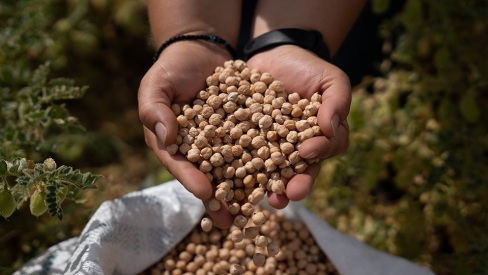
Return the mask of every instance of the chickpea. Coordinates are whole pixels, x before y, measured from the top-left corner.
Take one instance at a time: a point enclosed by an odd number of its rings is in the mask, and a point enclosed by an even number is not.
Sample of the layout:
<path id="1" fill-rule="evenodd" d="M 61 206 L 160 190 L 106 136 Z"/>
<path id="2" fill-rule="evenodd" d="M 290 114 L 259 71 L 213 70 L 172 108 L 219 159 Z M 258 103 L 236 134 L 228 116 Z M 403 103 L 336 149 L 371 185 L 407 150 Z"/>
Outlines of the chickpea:
<path id="1" fill-rule="evenodd" d="M 250 75 L 250 79 L 251 83 L 255 83 L 259 81 L 260 81 L 261 75 L 258 73 L 253 73 Z"/>
<path id="2" fill-rule="evenodd" d="M 211 199 L 210 200 L 208 204 L 209 209 L 214 212 L 219 210 L 221 206 L 219 201 L 217 199 L 213 198 Z"/>
<path id="3" fill-rule="evenodd" d="M 309 235 L 288 230 L 287 234 L 272 230 L 268 222 L 273 223 L 282 222 L 275 218 L 268 220 L 269 211 L 255 211 L 255 204 L 262 200 L 267 192 L 283 193 L 290 178 L 297 173 L 303 173 L 309 165 L 319 160 L 303 160 L 298 153 L 298 146 L 304 141 L 314 136 L 322 135 L 316 116 L 322 100 L 321 95 L 316 93 L 309 99 L 302 99 L 298 93 L 287 93 L 283 82 L 276 80 L 268 73 L 248 68 L 243 60 L 230 60 L 215 68 L 214 73 L 206 78 L 207 88 L 198 92 L 191 105 L 172 105 L 171 110 L 175 114 L 179 127 L 175 143 L 166 147 L 167 153 L 174 154 L 179 152 L 196 165 L 214 185 L 214 196 L 209 202 L 209 210 L 216 211 L 223 205 L 221 201 L 225 201 L 230 213 L 236 216 L 234 227 L 241 228 L 237 231 L 230 231 L 228 242 L 224 250 L 202 252 L 199 263 L 185 256 L 179 261 L 174 262 L 174 274 L 192 273 L 197 274 L 206 274 L 210 272 L 264 274 L 298 273 L 296 266 L 304 264 L 298 260 L 292 265 L 277 272 L 280 266 L 277 262 L 288 254 L 279 252 L 279 244 L 268 241 L 268 237 L 276 237 L 282 233 L 287 237 L 295 238 L 289 243 L 289 249 L 297 248 L 310 241 Z M 237 244 L 241 244 L 241 252 L 258 259 L 266 254 L 276 262 L 254 264 L 250 261 L 236 265 L 239 261 L 232 251 L 237 248 Z M 250 235 L 254 238 L 259 234 L 250 234 L 248 228 L 262 229 L 261 235 L 254 240 L 255 250 L 246 251 Z M 212 230 L 208 238 L 214 245 L 222 238 L 222 234 Z M 192 254 L 198 249 L 188 246 L 187 251 Z M 308 270 L 320 270 L 311 266 Z M 248 223 L 256 226 L 249 227 Z"/>
<path id="4" fill-rule="evenodd" d="M 268 88 L 277 92 L 284 92 L 285 90 L 285 86 L 282 81 L 275 80 L 271 83 L 270 83 Z"/>
<path id="5" fill-rule="evenodd" d="M 244 239 L 244 235 L 243 232 L 239 229 L 234 229 L 231 233 L 231 237 L 232 241 L 238 243 L 236 242 L 240 242 Z"/>
<path id="6" fill-rule="evenodd" d="M 250 113 L 249 109 L 238 108 L 234 113 L 235 117 L 240 121 L 244 121 L 248 119 L 250 115 Z"/>
<path id="7" fill-rule="evenodd" d="M 200 159 L 200 150 L 196 148 L 192 149 L 190 149 L 187 153 L 187 159 L 192 162 L 198 162 Z"/>
<path id="8" fill-rule="evenodd" d="M 213 225 L 212 220 L 208 218 L 203 218 L 201 222 L 201 226 L 202 228 L 205 232 L 209 232 L 212 229 Z"/>
<path id="9" fill-rule="evenodd" d="M 266 222 L 266 218 L 264 214 L 261 212 L 257 212 L 253 214 L 252 218 L 251 218 L 253 223 L 258 226 L 264 224 Z"/>
<path id="10" fill-rule="evenodd" d="M 260 253 L 255 253 L 253 256 L 253 261 L 254 265 L 258 267 L 260 266 L 264 266 L 265 261 L 266 259 L 264 255 Z"/>
<path id="11" fill-rule="evenodd" d="M 170 144 L 172 145 L 167 146 L 166 151 L 167 149 L 168 154 L 173 155 L 175 155 L 177 153 L 178 149 L 178 145 L 174 144 Z"/>
<path id="12" fill-rule="evenodd" d="M 247 224 L 248 220 L 247 218 L 241 215 L 237 215 L 234 219 L 234 225 L 239 228 L 242 228 Z"/>
<path id="13" fill-rule="evenodd" d="M 273 122 L 273 120 L 271 116 L 269 115 L 264 115 L 259 120 L 258 124 L 260 128 L 264 128 L 265 129 L 270 128 Z"/>

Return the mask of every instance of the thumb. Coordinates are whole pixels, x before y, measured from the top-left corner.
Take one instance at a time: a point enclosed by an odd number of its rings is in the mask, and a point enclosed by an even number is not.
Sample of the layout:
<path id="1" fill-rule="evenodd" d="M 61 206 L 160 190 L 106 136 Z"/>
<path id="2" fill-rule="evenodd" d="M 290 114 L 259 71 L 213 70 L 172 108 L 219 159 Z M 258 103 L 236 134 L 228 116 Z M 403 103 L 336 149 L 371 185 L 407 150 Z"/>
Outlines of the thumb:
<path id="1" fill-rule="evenodd" d="M 348 76 L 343 72 L 339 70 L 339 72 L 332 79 L 328 86 L 323 88 L 322 99 L 322 103 L 317 116 L 319 125 L 322 131 L 326 137 L 331 138 L 336 135 L 339 126 L 347 117 L 350 109 L 351 99 L 351 88 Z"/>
<path id="2" fill-rule="evenodd" d="M 175 115 L 170 107 L 172 99 L 169 95 L 171 94 L 171 85 L 165 81 L 157 78 L 152 78 L 150 74 L 148 74 L 142 79 L 138 95 L 138 106 L 140 119 L 144 126 L 155 134 L 162 144 L 169 145 L 175 142 L 178 129 L 178 125 Z"/>

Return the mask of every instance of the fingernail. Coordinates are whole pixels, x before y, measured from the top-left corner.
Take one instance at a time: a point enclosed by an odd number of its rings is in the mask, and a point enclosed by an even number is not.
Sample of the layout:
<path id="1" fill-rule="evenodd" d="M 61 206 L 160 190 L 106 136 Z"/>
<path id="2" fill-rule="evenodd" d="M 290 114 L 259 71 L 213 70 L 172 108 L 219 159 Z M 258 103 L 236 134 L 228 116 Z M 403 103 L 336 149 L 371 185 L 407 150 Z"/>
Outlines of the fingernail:
<path id="1" fill-rule="evenodd" d="M 165 125 L 159 122 L 158 122 L 155 127 L 156 136 L 157 136 L 161 143 L 166 144 L 166 135 L 167 131 Z"/>
<path id="2" fill-rule="evenodd" d="M 317 157 L 319 153 L 318 151 L 313 151 L 311 152 L 302 158 L 309 159 L 313 159 Z"/>
<path id="3" fill-rule="evenodd" d="M 335 136 L 339 125 L 339 119 L 338 115 L 334 115 L 331 121 L 332 130 L 333 132 L 333 136 Z"/>

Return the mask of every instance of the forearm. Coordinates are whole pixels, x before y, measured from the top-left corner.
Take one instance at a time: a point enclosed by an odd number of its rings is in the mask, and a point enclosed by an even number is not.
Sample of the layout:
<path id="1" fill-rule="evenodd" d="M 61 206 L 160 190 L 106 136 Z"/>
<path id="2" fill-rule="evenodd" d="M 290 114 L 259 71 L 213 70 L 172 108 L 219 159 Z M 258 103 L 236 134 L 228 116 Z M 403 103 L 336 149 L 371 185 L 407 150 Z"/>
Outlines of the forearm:
<path id="1" fill-rule="evenodd" d="M 155 46 L 158 46 L 168 39 L 176 35 L 192 33 L 217 35 L 228 41 L 232 45 L 236 45 L 241 17 L 241 1 L 199 0 L 148 0 L 148 13 L 150 26 Z"/>
<path id="2" fill-rule="evenodd" d="M 302 1 L 292 0 L 268 0 L 264 1 L 259 1 L 256 11 L 256 16 L 252 32 L 252 37 L 256 37 L 273 29 L 286 28 L 298 28 L 310 30 L 316 30 L 322 33 L 325 42 L 329 49 L 331 55 L 335 54 L 344 39 L 357 18 L 363 7 L 366 2 L 365 0 L 352 0 L 348 1 L 342 0 L 306 0 Z"/>

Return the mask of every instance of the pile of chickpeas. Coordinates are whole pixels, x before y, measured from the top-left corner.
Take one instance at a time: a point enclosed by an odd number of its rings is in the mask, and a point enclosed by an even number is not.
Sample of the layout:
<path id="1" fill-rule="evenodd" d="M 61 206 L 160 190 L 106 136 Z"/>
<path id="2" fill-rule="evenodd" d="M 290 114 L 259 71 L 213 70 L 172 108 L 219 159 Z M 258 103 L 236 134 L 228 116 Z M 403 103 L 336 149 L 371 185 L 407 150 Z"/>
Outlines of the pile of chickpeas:
<path id="1" fill-rule="evenodd" d="M 237 244 L 246 239 L 253 241 L 257 248 L 264 249 L 269 256 L 276 256 L 280 249 L 269 236 L 258 234 L 260 226 L 266 223 L 267 217 L 260 211 L 256 211 L 256 206 L 268 192 L 283 194 L 289 179 L 298 173 L 303 173 L 311 163 L 318 161 L 302 159 L 297 149 L 303 141 L 322 134 L 316 116 L 321 104 L 321 95 L 316 93 L 309 99 L 303 98 L 297 93 L 288 93 L 281 81 L 275 79 L 268 73 L 262 73 L 258 70 L 249 68 L 243 60 L 231 60 L 216 68 L 213 74 L 206 79 L 206 88 L 200 91 L 195 99 L 191 104 L 171 106 L 179 125 L 178 135 L 175 143 L 167 147 L 169 154 L 182 153 L 202 171 L 214 186 L 214 196 L 209 202 L 209 209 L 217 212 L 224 204 L 230 213 L 235 216 L 233 228 L 230 232 L 230 239 Z M 254 266 L 261 267 L 265 264 L 264 254 L 257 251 L 253 258 Z M 213 223 L 210 218 L 202 218 L 201 228 L 206 232 L 212 231 Z"/>
<path id="2" fill-rule="evenodd" d="M 185 239 L 164 256 L 162 260 L 146 270 L 142 275 L 173 275 L 192 274 L 201 275 L 224 274 L 255 274 L 259 275 L 302 274 L 312 274 L 316 275 L 331 274 L 337 275 L 338 273 L 332 264 L 316 243 L 303 221 L 287 219 L 281 211 L 271 211 L 257 209 L 267 217 L 267 221 L 258 230 L 258 234 L 265 235 L 271 238 L 276 246 L 282 248 L 271 257 L 266 250 L 255 244 L 248 238 L 238 242 L 233 241 L 231 232 L 234 228 L 223 230 L 215 228 L 207 232 L 197 226 L 189 234 Z M 256 257 L 263 265 L 255 266 Z"/>

